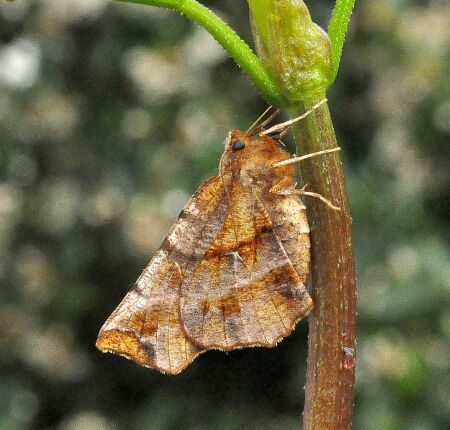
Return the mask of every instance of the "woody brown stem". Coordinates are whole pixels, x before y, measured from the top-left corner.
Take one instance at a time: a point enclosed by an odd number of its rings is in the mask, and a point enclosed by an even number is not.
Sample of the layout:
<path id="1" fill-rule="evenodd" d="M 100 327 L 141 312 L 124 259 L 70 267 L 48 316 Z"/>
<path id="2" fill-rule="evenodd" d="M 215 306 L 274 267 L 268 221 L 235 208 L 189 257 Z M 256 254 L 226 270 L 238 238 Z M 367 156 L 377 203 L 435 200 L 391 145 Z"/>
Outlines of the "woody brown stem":
<path id="1" fill-rule="evenodd" d="M 341 208 L 341 212 L 332 210 L 313 198 L 305 197 L 309 222 L 311 227 L 312 255 L 312 280 L 311 294 L 315 306 L 309 317 L 309 331 L 307 373 L 304 414 L 304 430 L 345 430 L 351 428 L 353 404 L 355 365 L 354 352 L 355 348 L 356 292 L 351 222 L 342 164 L 338 152 L 307 159 L 300 165 L 303 179 L 313 191 L 322 195 Z M 327 104 L 324 104 L 302 122 L 296 124 L 294 129 L 299 155 L 338 147 Z M 303 107 L 308 109 L 319 100 L 313 100 Z M 301 112 L 293 108 L 291 116 L 298 116 Z"/>

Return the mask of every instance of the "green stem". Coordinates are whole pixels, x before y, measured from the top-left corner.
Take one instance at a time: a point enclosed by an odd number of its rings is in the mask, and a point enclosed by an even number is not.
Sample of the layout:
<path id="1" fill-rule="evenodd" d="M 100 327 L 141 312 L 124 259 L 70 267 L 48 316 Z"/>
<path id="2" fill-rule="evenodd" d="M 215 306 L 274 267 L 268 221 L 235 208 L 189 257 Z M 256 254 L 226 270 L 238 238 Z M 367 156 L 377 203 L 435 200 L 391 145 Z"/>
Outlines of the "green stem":
<path id="1" fill-rule="evenodd" d="M 163 7 L 177 11 L 185 15 L 207 30 L 247 74 L 263 97 L 271 104 L 278 107 L 286 106 L 286 102 L 284 98 L 281 94 L 277 85 L 267 72 L 259 59 L 250 48 L 229 26 L 210 10 L 201 4 L 194 0 L 117 0 L 123 2 L 141 4 Z"/>
<path id="2" fill-rule="evenodd" d="M 351 426 L 354 387 L 356 299 L 351 223 L 342 165 L 338 154 L 329 154 L 305 160 L 302 165 L 302 175 L 311 190 L 324 196 L 340 207 L 342 211 L 333 211 L 316 199 L 309 199 L 307 203 L 308 216 L 311 226 L 312 256 L 312 295 L 315 307 L 309 318 L 310 331 L 304 421 L 304 430 L 349 430 Z M 296 116 L 319 101 L 336 76 L 354 0 L 338 0 L 329 26 L 331 44 L 326 34 L 313 22 L 303 0 L 249 0 L 255 41 L 262 63 L 233 30 L 208 9 L 194 0 L 117 0 L 169 8 L 183 13 L 210 32 L 244 70 L 264 97 L 272 104 L 281 107 L 292 106 L 290 113 Z M 299 155 L 336 147 L 336 140 L 328 108 L 323 105 L 304 121 L 294 126 Z"/>
<path id="3" fill-rule="evenodd" d="M 333 73 L 332 78 L 329 84 L 330 85 L 334 82 L 338 71 L 344 43 L 347 30 L 354 5 L 355 0 L 336 0 L 336 2 L 328 28 L 328 32 L 330 39 L 332 51 L 333 69 Z"/>
<path id="4" fill-rule="evenodd" d="M 305 391 L 304 430 L 350 430 L 352 417 L 355 368 L 356 291 L 351 222 L 342 164 L 338 152 L 305 160 L 301 165 L 302 176 L 309 189 L 322 195 L 341 208 L 338 212 L 327 207 L 319 199 L 309 198 L 306 204 L 311 230 L 312 254 L 312 288 L 311 293 L 315 306 L 309 317 L 309 329 L 307 375 Z M 297 154 L 304 154 L 333 148 L 337 146 L 335 135 L 327 104 L 324 104 L 304 120 L 294 126 L 297 144 Z M 305 109 L 308 109 L 320 99 L 315 99 L 306 104 Z M 293 109 L 290 115 L 297 116 L 303 110 Z"/>

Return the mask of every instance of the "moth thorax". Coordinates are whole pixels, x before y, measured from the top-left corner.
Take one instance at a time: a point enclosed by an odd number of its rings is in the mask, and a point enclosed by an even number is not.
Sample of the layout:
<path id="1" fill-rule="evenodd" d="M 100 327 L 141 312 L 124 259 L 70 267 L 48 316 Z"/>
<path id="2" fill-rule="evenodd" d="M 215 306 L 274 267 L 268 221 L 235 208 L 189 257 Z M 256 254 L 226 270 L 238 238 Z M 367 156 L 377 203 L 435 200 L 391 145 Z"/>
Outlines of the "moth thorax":
<path id="1" fill-rule="evenodd" d="M 267 185 L 270 180 L 270 173 L 269 169 L 261 168 L 254 168 L 252 169 L 242 169 L 240 173 L 240 177 L 241 183 L 245 186 L 250 186 L 253 188 L 257 188 L 262 190 Z"/>

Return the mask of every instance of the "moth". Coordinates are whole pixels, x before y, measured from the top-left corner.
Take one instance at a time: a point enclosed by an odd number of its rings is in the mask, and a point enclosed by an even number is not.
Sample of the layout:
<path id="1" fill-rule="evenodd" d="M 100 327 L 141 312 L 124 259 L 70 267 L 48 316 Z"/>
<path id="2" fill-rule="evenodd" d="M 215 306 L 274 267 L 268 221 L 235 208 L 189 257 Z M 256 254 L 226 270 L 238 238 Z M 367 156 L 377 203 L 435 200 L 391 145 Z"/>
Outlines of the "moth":
<path id="1" fill-rule="evenodd" d="M 294 159 L 280 146 L 279 136 L 268 136 L 287 127 L 287 122 L 264 131 L 266 121 L 255 129 L 246 133 L 236 130 L 231 131 L 225 141 L 225 148 L 219 164 L 218 174 L 205 181 L 187 203 L 161 246 L 134 285 L 100 330 L 96 344 L 98 350 L 118 354 L 164 373 L 177 374 L 187 367 L 198 355 L 210 349 L 228 351 L 238 348 L 254 346 L 272 347 L 291 333 L 297 321 L 303 318 L 314 306 L 306 287 L 310 267 L 310 233 L 304 205 L 298 194 L 308 194 L 304 189 L 296 190 Z M 320 152 L 332 152 L 337 148 Z"/>

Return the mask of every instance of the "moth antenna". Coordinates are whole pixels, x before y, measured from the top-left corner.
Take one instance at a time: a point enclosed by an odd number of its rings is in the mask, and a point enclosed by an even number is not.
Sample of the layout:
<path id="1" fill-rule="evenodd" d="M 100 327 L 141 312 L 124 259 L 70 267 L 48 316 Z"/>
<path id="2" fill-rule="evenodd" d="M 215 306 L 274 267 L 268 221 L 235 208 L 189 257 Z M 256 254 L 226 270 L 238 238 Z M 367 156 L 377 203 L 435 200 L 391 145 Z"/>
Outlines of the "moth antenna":
<path id="1" fill-rule="evenodd" d="M 272 106 L 269 106 L 256 120 L 248 129 L 245 134 L 248 134 L 252 132 L 253 130 L 257 125 L 266 115 L 272 108 Z"/>
<path id="2" fill-rule="evenodd" d="M 260 135 L 261 136 L 269 134 L 280 130 L 284 130 L 285 128 L 290 126 L 296 122 L 303 119 L 327 101 L 327 99 L 325 98 L 316 104 L 309 110 L 303 114 L 297 117 L 282 123 L 275 125 L 272 127 L 259 133 Z"/>
<path id="3" fill-rule="evenodd" d="M 275 140 L 279 143 L 284 147 L 286 147 L 286 144 L 281 140 L 282 136 L 280 135 L 274 135 L 276 136 L 271 136 L 271 138 Z"/>
<path id="4" fill-rule="evenodd" d="M 258 133 L 262 130 L 263 130 L 266 125 L 273 121 L 276 117 L 280 115 L 281 111 L 280 109 L 277 109 L 266 119 L 259 125 L 253 129 L 250 133 L 246 133 L 250 136 L 254 135 Z"/>
<path id="5" fill-rule="evenodd" d="M 280 115 L 281 111 L 282 110 L 278 109 L 272 113 L 266 120 L 262 122 L 258 128 L 262 128 L 268 124 L 273 120 Z"/>
<path id="6" fill-rule="evenodd" d="M 293 157 L 289 159 L 278 162 L 272 165 L 272 168 L 278 167 L 291 164 L 297 163 L 303 160 L 316 156 L 334 152 L 339 151 L 340 151 L 341 147 L 337 147 L 335 148 L 329 149 L 316 152 L 304 155 L 304 156 L 297 157 Z"/>
<path id="7" fill-rule="evenodd" d="M 284 129 L 286 130 L 281 131 L 278 136 L 281 138 L 283 138 L 288 132 L 290 128 L 289 126 Z"/>

